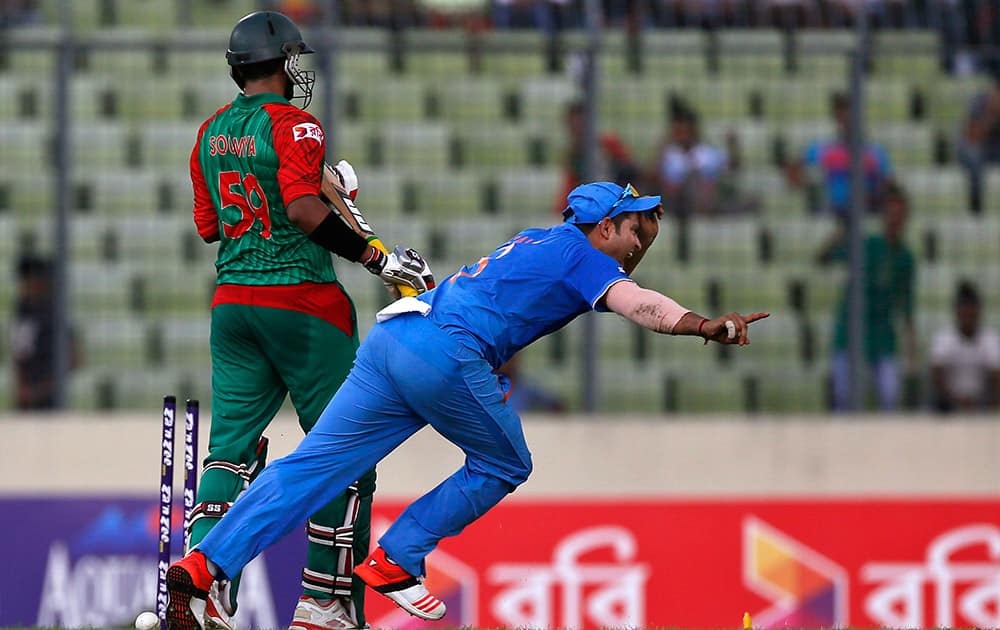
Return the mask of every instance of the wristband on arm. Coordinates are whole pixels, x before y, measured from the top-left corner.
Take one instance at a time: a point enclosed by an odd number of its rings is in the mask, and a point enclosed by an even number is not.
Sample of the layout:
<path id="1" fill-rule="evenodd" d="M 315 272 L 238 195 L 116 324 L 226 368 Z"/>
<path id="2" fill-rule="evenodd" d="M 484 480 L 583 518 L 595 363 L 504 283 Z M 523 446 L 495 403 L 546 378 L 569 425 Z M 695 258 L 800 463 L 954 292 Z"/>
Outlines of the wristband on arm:
<path id="1" fill-rule="evenodd" d="M 341 219 L 331 212 L 308 236 L 309 239 L 328 250 L 352 262 L 359 262 L 368 247 L 368 243 L 366 239 L 356 233 L 349 227 Z"/>

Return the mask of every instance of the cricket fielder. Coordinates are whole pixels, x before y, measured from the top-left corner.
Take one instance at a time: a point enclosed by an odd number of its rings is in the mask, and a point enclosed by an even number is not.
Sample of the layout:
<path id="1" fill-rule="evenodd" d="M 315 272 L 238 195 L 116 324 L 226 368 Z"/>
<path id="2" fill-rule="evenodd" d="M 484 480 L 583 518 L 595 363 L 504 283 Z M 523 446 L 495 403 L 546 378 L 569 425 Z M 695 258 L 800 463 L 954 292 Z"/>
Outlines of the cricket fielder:
<path id="1" fill-rule="evenodd" d="M 357 576 L 411 614 L 428 621 L 443 618 L 446 606 L 424 587 L 425 559 L 443 537 L 455 536 L 527 479 L 533 467 L 518 415 L 505 403 L 511 382 L 496 370 L 520 349 L 592 309 L 615 312 L 651 330 L 676 335 L 695 335 L 724 344 L 748 344 L 748 324 L 769 315 L 731 313 L 712 320 L 695 314 L 662 294 L 639 287 L 625 271 L 626 262 L 642 252 L 644 225 L 659 220 L 660 197 L 640 197 L 633 187 L 604 182 L 581 185 L 569 193 L 564 224 L 548 229 L 526 229 L 471 266 L 466 266 L 420 297 L 401 299 L 379 312 L 376 324 L 360 348 L 354 367 L 314 427 L 294 452 L 268 467 L 194 552 L 169 567 L 167 578 L 170 599 L 169 628 L 201 628 L 204 599 L 215 581 L 233 574 L 428 423 L 467 455 L 465 463 L 457 472 L 408 507 L 379 541 L 379 547 L 354 569 Z"/>
<path id="2" fill-rule="evenodd" d="M 212 412 L 210 439 L 189 534 L 189 548 L 196 547 L 266 465 L 265 430 L 289 394 L 303 431 L 309 432 L 351 368 L 359 342 L 354 305 L 338 281 L 330 252 L 359 263 L 386 280 L 425 291 L 425 264 L 417 257 L 382 253 L 350 229 L 319 198 L 326 146 L 323 128 L 315 118 L 289 101 L 302 98 L 304 108 L 311 98 L 314 75 L 299 68 L 299 55 L 312 52 L 291 20 L 279 13 L 264 11 L 245 16 L 233 29 L 226 55 L 233 79 L 243 92 L 201 125 L 189 164 L 194 193 L 194 219 L 199 235 L 208 243 L 218 242 L 217 281 L 211 320 Z M 371 502 L 376 482 L 372 465 L 298 521 L 307 523 L 308 559 L 302 574 L 303 591 L 291 627 L 303 630 L 363 627 L 363 584 L 353 577 L 352 566 L 369 551 Z M 240 571 L 233 571 L 225 585 L 216 584 L 206 598 L 205 626 L 229 629 L 229 618 L 235 611 Z"/>

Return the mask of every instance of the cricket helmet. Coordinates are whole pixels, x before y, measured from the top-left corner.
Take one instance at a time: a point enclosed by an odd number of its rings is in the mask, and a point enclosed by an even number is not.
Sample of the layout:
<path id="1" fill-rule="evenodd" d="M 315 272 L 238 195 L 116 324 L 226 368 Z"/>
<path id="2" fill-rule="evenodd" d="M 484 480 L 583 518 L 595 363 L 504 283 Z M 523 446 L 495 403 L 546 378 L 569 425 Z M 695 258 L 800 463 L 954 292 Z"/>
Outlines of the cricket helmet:
<path id="1" fill-rule="evenodd" d="M 285 73 L 300 92 L 293 97 L 303 99 L 302 109 L 306 108 L 311 100 L 315 76 L 315 72 L 301 70 L 298 65 L 300 55 L 316 52 L 303 40 L 300 30 L 292 20 L 283 14 L 275 11 L 258 11 L 243 17 L 232 30 L 226 55 L 228 64 L 234 68 L 251 64 L 281 59 L 285 60 Z"/>

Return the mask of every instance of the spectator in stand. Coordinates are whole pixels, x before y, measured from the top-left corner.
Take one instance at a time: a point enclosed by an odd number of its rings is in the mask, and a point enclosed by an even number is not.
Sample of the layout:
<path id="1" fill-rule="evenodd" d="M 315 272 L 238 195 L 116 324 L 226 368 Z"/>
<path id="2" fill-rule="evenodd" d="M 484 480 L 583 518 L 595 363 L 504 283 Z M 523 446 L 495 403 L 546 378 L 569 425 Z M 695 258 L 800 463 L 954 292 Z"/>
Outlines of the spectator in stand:
<path id="1" fill-rule="evenodd" d="M 563 160 L 564 168 L 563 185 L 556 198 L 553 208 L 555 212 L 561 216 L 568 193 L 585 181 L 583 167 L 587 149 L 584 136 L 585 112 L 583 102 L 575 101 L 566 106 L 565 120 L 568 144 Z M 623 187 L 639 180 L 640 170 L 633 161 L 628 148 L 614 132 L 606 131 L 600 133 L 598 138 L 600 150 L 590 156 L 594 159 L 594 171 L 589 179 L 598 179 L 611 181 Z"/>
<path id="2" fill-rule="evenodd" d="M 1000 163 L 1000 62 L 991 64 L 992 84 L 983 91 L 974 96 L 970 102 L 967 116 L 958 143 L 958 157 L 967 171 L 968 181 L 968 201 L 970 209 L 977 214 L 982 213 L 983 199 L 983 178 L 985 166 L 990 163 Z"/>
<path id="3" fill-rule="evenodd" d="M 831 96 L 831 112 L 836 128 L 836 137 L 828 140 L 816 140 L 807 147 L 800 160 L 793 160 L 786 165 L 786 180 L 792 188 L 803 188 L 821 182 L 826 194 L 810 209 L 814 212 L 832 212 L 840 218 L 845 217 L 851 205 L 851 165 L 848 133 L 850 108 L 847 94 L 838 92 Z M 867 210 L 871 213 L 881 212 L 886 192 L 886 185 L 891 175 L 891 164 L 888 154 L 883 147 L 873 143 L 867 143 L 863 158 L 866 186 Z"/>
<path id="4" fill-rule="evenodd" d="M 728 169 L 728 158 L 725 151 L 701 140 L 698 117 L 695 111 L 678 99 L 671 104 L 671 115 L 668 132 L 662 143 L 648 176 L 656 191 L 662 195 L 667 212 L 682 216 L 719 214 L 722 209 L 722 199 L 720 195 L 720 184 Z"/>
<path id="5" fill-rule="evenodd" d="M 961 281 L 957 288 L 954 306 L 955 326 L 939 331 L 933 338 L 930 351 L 933 403 L 937 410 L 944 413 L 959 411 L 980 411 L 1000 408 L 1000 338 L 996 331 L 984 328 L 981 324 L 981 301 L 977 289 L 971 282 Z"/>
<path id="6" fill-rule="evenodd" d="M 910 206 L 905 191 L 891 181 L 886 188 L 882 233 L 870 235 L 864 241 L 864 293 L 863 342 L 866 360 L 876 384 L 879 406 L 884 411 L 896 410 L 899 404 L 901 388 L 901 368 L 898 356 L 901 345 L 905 366 L 910 369 L 915 365 L 915 344 L 913 318 L 913 301 L 915 281 L 915 257 L 902 238 Z M 832 368 L 832 401 L 835 412 L 849 409 L 852 395 L 849 379 L 847 294 L 845 289 L 834 328 Z M 847 261 L 847 245 L 841 229 L 819 255 L 820 264 Z M 897 336 L 897 323 L 901 320 L 904 334 Z"/>
<path id="7" fill-rule="evenodd" d="M 50 260 L 26 253 L 17 261 L 18 292 L 10 336 L 15 376 L 15 408 L 22 410 L 51 410 L 56 408 L 55 351 L 55 317 L 52 266 Z M 71 335 L 70 368 L 79 364 L 79 353 L 74 339 Z"/>

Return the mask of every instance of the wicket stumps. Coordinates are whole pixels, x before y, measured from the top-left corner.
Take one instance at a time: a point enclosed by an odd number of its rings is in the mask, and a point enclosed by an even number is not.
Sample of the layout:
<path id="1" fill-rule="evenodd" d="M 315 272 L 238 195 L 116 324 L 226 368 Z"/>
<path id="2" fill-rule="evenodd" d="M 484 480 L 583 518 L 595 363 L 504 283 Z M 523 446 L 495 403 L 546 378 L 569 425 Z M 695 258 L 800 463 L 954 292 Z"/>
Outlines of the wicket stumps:
<path id="1" fill-rule="evenodd" d="M 160 464 L 159 540 L 157 578 L 156 609 L 161 628 L 165 628 L 165 623 L 168 598 L 166 576 L 171 560 L 172 542 L 173 490 L 173 474 L 175 434 L 176 396 L 168 395 L 163 398 Z M 184 433 L 184 483 L 183 500 L 184 504 L 183 521 L 184 542 L 182 552 L 186 552 L 189 535 L 190 515 L 194 507 L 197 488 L 197 464 L 199 409 L 199 400 L 188 399 L 186 403 Z"/>

